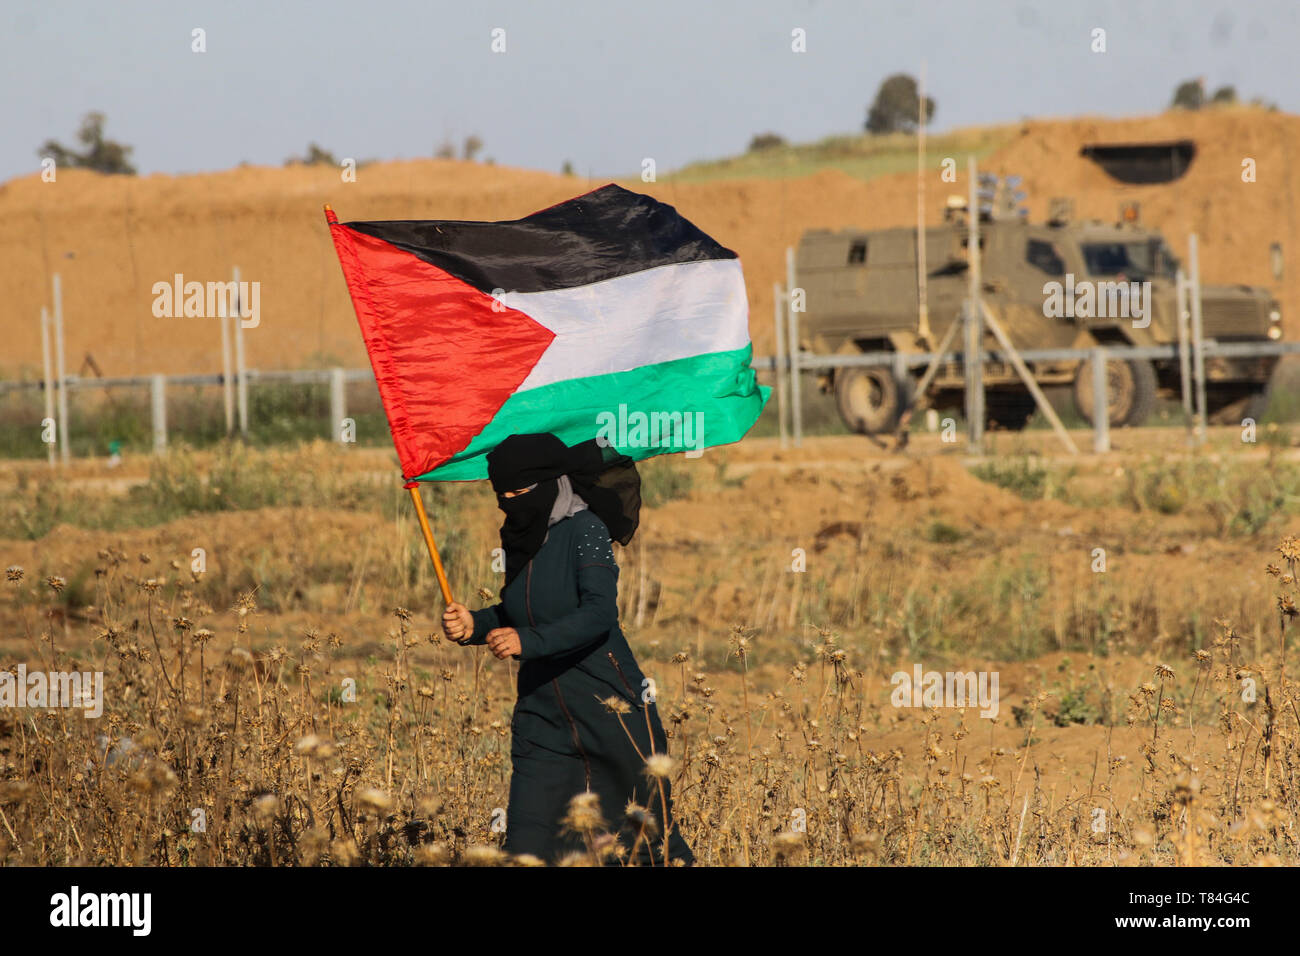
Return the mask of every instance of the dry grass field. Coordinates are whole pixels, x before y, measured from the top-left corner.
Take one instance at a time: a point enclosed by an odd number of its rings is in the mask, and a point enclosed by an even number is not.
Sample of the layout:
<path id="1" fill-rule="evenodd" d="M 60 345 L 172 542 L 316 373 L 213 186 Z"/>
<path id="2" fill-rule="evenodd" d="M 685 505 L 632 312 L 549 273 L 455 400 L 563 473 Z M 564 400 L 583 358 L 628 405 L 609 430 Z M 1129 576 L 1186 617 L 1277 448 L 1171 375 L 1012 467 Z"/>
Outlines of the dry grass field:
<path id="1" fill-rule="evenodd" d="M 678 823 L 703 864 L 1246 865 L 1299 863 L 1300 730 L 1294 662 L 1300 485 L 1291 430 L 1275 425 L 1257 445 L 1243 445 L 1236 430 L 1216 430 L 1203 452 L 1187 454 L 1177 430 L 1116 431 L 1114 455 L 1062 460 L 1041 433 L 998 438 L 997 457 L 978 463 L 923 435 L 900 457 L 850 437 L 809 439 L 796 451 L 765 439 L 643 465 L 647 499 L 639 534 L 619 558 L 621 623 L 656 690 L 670 751 L 647 768 L 672 779 Z M 124 462 L 79 461 L 57 481 L 41 463 L 0 464 L 0 668 L 104 672 L 103 717 L 91 720 L 75 709 L 0 709 L 0 864 L 512 864 L 499 849 L 509 773 L 509 732 L 515 665 L 439 639 L 441 600 L 390 453 L 318 444 L 265 452 L 234 447 Z M 457 597 L 475 608 L 501 586 L 490 566 L 498 522 L 491 492 L 479 482 L 424 489 Z M 922 670 L 998 675 L 996 718 L 969 707 L 897 706 L 891 675 Z M 569 863 L 617 862 L 625 854 L 580 801 L 570 818 L 589 848 Z M 655 806 L 633 809 L 645 839 L 657 839 Z"/>

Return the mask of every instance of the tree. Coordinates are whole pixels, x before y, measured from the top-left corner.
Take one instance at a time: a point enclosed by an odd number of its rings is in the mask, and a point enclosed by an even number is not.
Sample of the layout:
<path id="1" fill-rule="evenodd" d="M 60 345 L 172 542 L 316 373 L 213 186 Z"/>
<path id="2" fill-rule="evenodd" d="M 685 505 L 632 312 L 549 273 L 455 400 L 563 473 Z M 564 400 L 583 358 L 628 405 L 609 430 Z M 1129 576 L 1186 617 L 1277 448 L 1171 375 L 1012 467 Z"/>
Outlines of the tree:
<path id="1" fill-rule="evenodd" d="M 330 165 L 339 165 L 333 153 L 324 149 L 314 142 L 311 142 L 303 160 L 304 164 L 309 165 L 325 164 Z"/>
<path id="2" fill-rule="evenodd" d="M 335 165 L 339 164 L 333 153 L 324 149 L 314 142 L 310 144 L 304 161 L 308 165 L 322 164 Z"/>
<path id="3" fill-rule="evenodd" d="M 483 142 L 479 136 L 472 134 L 464 140 L 462 155 L 463 159 L 472 162 L 477 154 L 483 147 Z"/>
<path id="4" fill-rule="evenodd" d="M 456 154 L 455 146 L 450 139 L 445 138 L 442 143 L 436 150 L 434 154 L 436 158 L 445 159 L 454 159 Z"/>
<path id="5" fill-rule="evenodd" d="M 913 77 L 902 73 L 892 75 L 883 81 L 869 110 L 865 126 L 866 131 L 873 134 L 887 133 L 897 131 L 912 132 L 916 130 L 920 104 L 918 85 Z M 926 124 L 931 124 L 937 105 L 933 98 L 927 96 L 925 102 Z"/>
<path id="6" fill-rule="evenodd" d="M 304 157 L 290 156 L 285 162 L 284 166 L 305 165 L 340 165 L 333 153 L 324 149 L 314 142 L 311 142 Z"/>
<path id="7" fill-rule="evenodd" d="M 786 140 L 781 136 L 773 132 L 767 132 L 765 133 L 755 134 L 752 138 L 747 151 L 752 152 L 779 147 L 786 145 Z"/>
<path id="8" fill-rule="evenodd" d="M 1171 105 L 1172 107 L 1193 110 L 1201 109 L 1205 102 L 1204 78 L 1198 78 L 1181 82 L 1175 91 Z"/>
<path id="9" fill-rule="evenodd" d="M 77 135 L 78 140 L 86 149 L 79 153 L 53 140 L 47 140 L 38 152 L 37 156 L 54 158 L 56 166 L 70 168 L 88 168 L 102 173 L 133 175 L 137 172 L 128 159 L 134 148 L 104 138 L 103 131 L 106 118 L 102 112 L 89 112 L 83 119 Z"/>
<path id="10" fill-rule="evenodd" d="M 1212 96 L 1212 102 L 1217 103 L 1234 104 L 1239 100 L 1234 86 L 1226 85 L 1219 88 Z"/>

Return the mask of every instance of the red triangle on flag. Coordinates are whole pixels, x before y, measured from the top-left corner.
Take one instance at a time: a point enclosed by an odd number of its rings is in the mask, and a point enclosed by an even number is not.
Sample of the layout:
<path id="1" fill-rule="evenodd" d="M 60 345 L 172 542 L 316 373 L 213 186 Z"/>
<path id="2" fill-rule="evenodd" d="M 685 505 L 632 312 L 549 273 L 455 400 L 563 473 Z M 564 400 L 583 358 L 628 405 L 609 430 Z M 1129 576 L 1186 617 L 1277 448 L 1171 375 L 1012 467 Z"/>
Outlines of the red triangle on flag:
<path id="1" fill-rule="evenodd" d="M 554 338 L 554 333 L 526 315 L 408 252 L 330 219 L 330 228 L 388 418 L 404 476 L 409 479 L 437 468 L 463 449 L 486 426 L 531 371 Z"/>

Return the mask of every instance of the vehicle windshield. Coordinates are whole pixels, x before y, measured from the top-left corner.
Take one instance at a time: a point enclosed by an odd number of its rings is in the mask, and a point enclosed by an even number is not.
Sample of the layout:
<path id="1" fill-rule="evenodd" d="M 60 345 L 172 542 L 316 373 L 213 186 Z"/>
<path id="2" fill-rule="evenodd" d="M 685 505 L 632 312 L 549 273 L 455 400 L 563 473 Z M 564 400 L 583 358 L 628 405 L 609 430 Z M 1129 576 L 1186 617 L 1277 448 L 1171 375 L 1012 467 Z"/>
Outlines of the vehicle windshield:
<path id="1" fill-rule="evenodd" d="M 1146 240 L 1084 243 L 1082 247 L 1089 274 L 1096 276 L 1123 276 L 1130 280 L 1140 280 L 1154 278 L 1174 279 L 1178 264 L 1161 238 L 1146 239 Z"/>

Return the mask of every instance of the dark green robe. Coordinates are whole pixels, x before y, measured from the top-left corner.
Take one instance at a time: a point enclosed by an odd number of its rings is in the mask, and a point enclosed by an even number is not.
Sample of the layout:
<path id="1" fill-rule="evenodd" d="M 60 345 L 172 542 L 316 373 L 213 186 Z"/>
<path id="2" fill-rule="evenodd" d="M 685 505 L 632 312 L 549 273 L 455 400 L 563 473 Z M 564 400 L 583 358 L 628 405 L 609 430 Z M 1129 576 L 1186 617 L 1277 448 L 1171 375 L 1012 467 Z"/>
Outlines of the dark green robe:
<path id="1" fill-rule="evenodd" d="M 487 632 L 497 627 L 515 627 L 521 642 L 518 696 L 512 720 L 512 774 L 505 848 L 509 853 L 529 853 L 549 862 L 583 845 L 577 837 L 560 831 L 570 798 L 586 789 L 598 794 L 606 824 L 630 850 L 638 831 L 623 818 L 629 800 L 649 809 L 660 825 L 672 824 L 670 787 L 663 782 L 668 805 L 667 821 L 659 789 L 646 775 L 643 755 L 667 752 L 667 742 L 649 686 L 618 624 L 617 595 L 618 570 L 606 525 L 588 509 L 554 524 L 535 558 L 504 588 L 502 603 L 473 612 L 474 626 L 470 644 L 484 644 Z M 673 826 L 669 844 L 669 859 L 694 862 L 689 846 Z M 644 840 L 637 854 L 647 863 L 662 864 L 662 830 L 647 848 Z M 621 721 L 603 703 L 612 696 L 624 700 L 630 708 Z"/>

